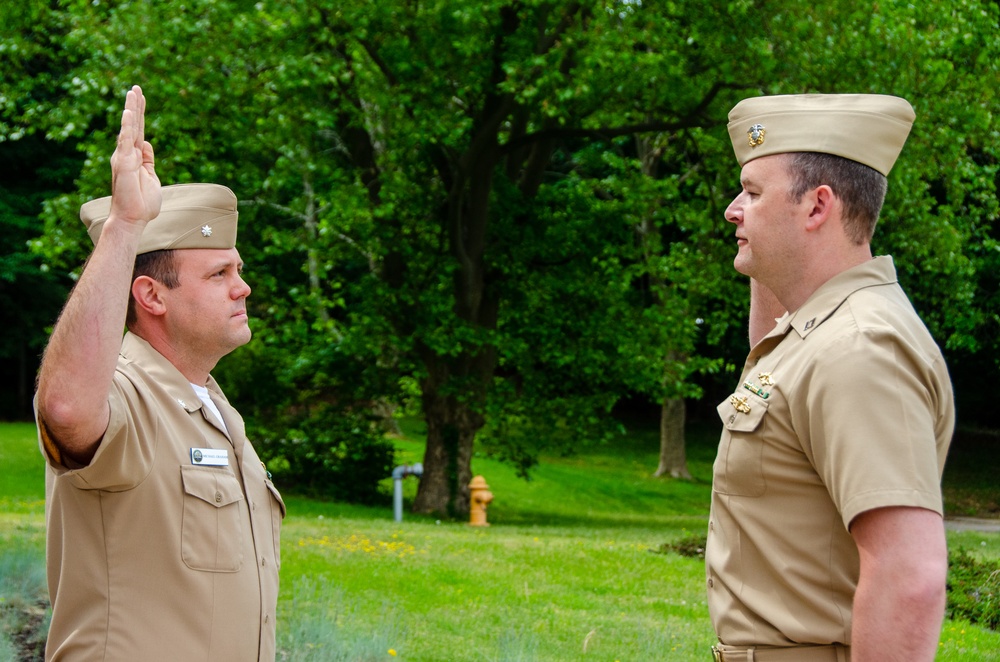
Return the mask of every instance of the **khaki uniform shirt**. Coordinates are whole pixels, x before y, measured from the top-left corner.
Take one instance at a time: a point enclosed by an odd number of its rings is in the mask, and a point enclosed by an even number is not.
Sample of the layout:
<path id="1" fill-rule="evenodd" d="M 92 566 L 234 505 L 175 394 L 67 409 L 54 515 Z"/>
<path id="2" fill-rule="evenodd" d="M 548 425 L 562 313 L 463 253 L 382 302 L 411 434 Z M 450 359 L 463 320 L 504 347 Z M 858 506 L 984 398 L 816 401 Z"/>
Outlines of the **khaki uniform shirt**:
<path id="1" fill-rule="evenodd" d="M 859 575 L 859 554 L 848 529 L 852 519 L 864 511 L 889 506 L 919 507 L 942 513 L 940 480 L 955 421 L 951 384 L 942 355 L 897 282 L 891 257 L 881 257 L 837 275 L 816 291 L 800 309 L 779 319 L 777 327 L 751 350 L 735 392 L 717 407 L 724 426 L 714 472 L 712 503 L 706 559 L 709 610 L 719 641 L 734 646 L 851 643 L 852 602 Z"/>
<path id="2" fill-rule="evenodd" d="M 211 378 L 208 387 L 228 429 L 228 435 L 178 370 L 141 338 L 126 333 L 109 399 L 111 408 L 110 424 L 90 465 L 67 467 L 39 419 L 40 444 L 48 462 L 46 482 L 47 572 L 53 612 L 46 652 L 46 660 L 101 660 L 210 662 L 275 660 L 275 613 L 278 594 L 279 534 L 285 506 L 245 434 L 243 422 Z M 207 465 L 205 449 L 221 450 L 217 466 Z"/>

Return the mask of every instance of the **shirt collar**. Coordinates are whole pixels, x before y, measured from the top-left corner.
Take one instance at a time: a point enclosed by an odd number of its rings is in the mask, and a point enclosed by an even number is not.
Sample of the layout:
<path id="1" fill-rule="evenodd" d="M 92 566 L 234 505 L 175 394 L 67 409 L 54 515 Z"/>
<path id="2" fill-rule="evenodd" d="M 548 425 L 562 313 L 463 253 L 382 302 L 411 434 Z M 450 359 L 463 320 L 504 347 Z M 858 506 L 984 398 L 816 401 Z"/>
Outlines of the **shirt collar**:
<path id="1" fill-rule="evenodd" d="M 788 315 L 790 325 L 803 338 L 821 325 L 827 319 L 853 294 L 861 289 L 898 282 L 895 268 L 891 256 L 879 256 L 843 272 L 832 278 L 817 289 L 798 310 Z"/>
<path id="2" fill-rule="evenodd" d="M 131 332 L 126 332 L 122 344 L 120 353 L 126 362 L 136 364 L 145 372 L 175 401 L 189 413 L 201 409 L 203 405 L 187 379 L 173 364 L 155 349 L 145 340 Z"/>
<path id="3" fill-rule="evenodd" d="M 895 267 L 891 256 L 879 256 L 838 274 L 819 287 L 798 310 L 786 314 L 777 320 L 776 327 L 766 336 L 767 338 L 784 336 L 793 328 L 802 339 L 820 326 L 854 293 L 865 288 L 898 282 Z"/>

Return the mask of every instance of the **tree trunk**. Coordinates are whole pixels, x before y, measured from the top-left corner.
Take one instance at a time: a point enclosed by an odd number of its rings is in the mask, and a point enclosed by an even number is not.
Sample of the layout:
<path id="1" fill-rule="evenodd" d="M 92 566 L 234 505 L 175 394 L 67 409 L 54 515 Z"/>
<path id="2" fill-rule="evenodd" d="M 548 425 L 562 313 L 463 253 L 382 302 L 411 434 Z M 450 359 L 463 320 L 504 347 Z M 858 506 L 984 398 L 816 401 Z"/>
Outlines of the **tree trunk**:
<path id="1" fill-rule="evenodd" d="M 471 461 L 475 437 L 484 424 L 484 417 L 475 411 L 466 398 L 441 394 L 442 377 L 446 370 L 440 370 L 437 375 L 433 374 L 422 383 L 423 410 L 427 429 L 427 439 L 423 464 L 424 468 L 413 507 L 413 512 L 463 519 L 468 517 L 470 504 L 468 485 L 472 478 Z"/>
<path id="2" fill-rule="evenodd" d="M 685 403 L 683 398 L 664 398 L 661 405 L 660 448 L 659 466 L 653 476 L 658 477 L 669 475 L 675 478 L 692 479 L 687 466 L 685 444 Z"/>
<path id="3" fill-rule="evenodd" d="M 667 475 L 676 478 L 692 478 L 686 464 L 685 435 L 686 412 L 684 398 L 664 397 L 661 404 L 660 439 L 660 450 L 659 465 L 653 476 L 659 477 Z M 650 177 L 657 177 L 657 166 L 663 154 L 663 148 L 656 145 L 658 141 L 662 142 L 659 136 L 640 136 L 635 139 L 641 162 L 641 172 Z M 649 264 L 662 248 L 658 229 L 651 216 L 647 216 L 640 220 L 638 231 L 645 259 Z M 656 305 L 661 307 L 673 305 L 663 297 L 668 288 L 664 279 L 650 272 L 651 291 Z M 673 364 L 685 358 L 680 352 L 672 349 L 667 352 L 667 361 L 664 366 L 664 384 L 672 382 Z"/>

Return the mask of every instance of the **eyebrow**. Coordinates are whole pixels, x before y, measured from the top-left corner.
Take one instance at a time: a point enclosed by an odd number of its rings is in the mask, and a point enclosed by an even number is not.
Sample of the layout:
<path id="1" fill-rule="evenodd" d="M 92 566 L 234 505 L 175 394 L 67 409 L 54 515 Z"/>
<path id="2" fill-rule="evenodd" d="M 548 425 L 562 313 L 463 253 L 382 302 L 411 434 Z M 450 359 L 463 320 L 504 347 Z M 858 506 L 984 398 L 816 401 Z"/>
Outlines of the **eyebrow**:
<path id="1" fill-rule="evenodd" d="M 224 269 L 227 269 L 235 266 L 238 272 L 241 272 L 244 266 L 244 262 L 242 260 L 238 261 L 227 260 L 216 263 L 208 269 L 208 273 L 215 273 Z"/>

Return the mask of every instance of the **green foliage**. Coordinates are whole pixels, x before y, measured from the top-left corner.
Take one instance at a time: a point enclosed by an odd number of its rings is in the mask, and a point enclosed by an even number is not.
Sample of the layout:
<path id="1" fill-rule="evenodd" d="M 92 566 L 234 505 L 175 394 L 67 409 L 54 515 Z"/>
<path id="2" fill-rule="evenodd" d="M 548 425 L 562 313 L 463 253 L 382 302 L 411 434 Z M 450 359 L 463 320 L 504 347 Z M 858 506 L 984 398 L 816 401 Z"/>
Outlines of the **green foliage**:
<path id="1" fill-rule="evenodd" d="M 142 83 L 150 101 L 147 131 L 157 149 L 157 170 L 167 183 L 201 180 L 230 184 L 241 199 L 240 248 L 254 293 L 249 302 L 260 360 L 275 369 L 235 399 L 254 424 L 281 440 L 309 397 L 351 408 L 365 402 L 403 403 L 402 384 L 417 385 L 434 434 L 460 424 L 460 455 L 446 462 L 466 464 L 482 425 L 484 448 L 528 471 L 543 452 L 567 450 L 575 438 L 621 440 L 606 414 L 621 398 L 699 397 L 725 365 L 745 355 L 746 284 L 730 269 L 734 246 L 722 213 L 739 180 L 724 128 L 727 110 L 740 98 L 761 93 L 876 92 L 905 95 L 917 108 L 918 122 L 892 178 L 876 249 L 896 255 L 901 279 L 956 367 L 971 396 L 990 391 L 977 382 L 999 355 L 998 287 L 996 85 L 1000 48 L 996 2 L 914 3 L 892 0 L 865 7 L 839 0 L 818 6 L 801 0 L 732 3 L 487 1 L 192 0 L 185 2 L 110 2 L 4 7 L 11 30 L 0 57 L 0 140 L 17 141 L 32 133 L 79 148 L 85 162 L 74 193 L 45 196 L 44 236 L 31 244 L 53 274 L 75 273 L 89 246 L 75 213 L 82 199 L 107 193 L 107 165 L 123 89 Z M 428 477 L 444 470 L 425 462 Z"/>
<path id="2" fill-rule="evenodd" d="M 364 380 L 358 375 L 368 367 L 355 356 L 344 353 L 338 345 L 328 342 L 300 355 L 291 355 L 281 347 L 267 341 L 248 345 L 223 360 L 215 371 L 218 379 L 224 384 L 229 398 L 238 402 L 247 427 L 247 434 L 282 490 L 357 503 L 378 503 L 386 501 L 386 495 L 380 492 L 379 483 L 390 476 L 395 463 L 392 443 L 384 438 L 384 418 L 373 414 L 373 403 L 365 398 L 365 389 L 356 387 Z"/>
<path id="3" fill-rule="evenodd" d="M 370 415 L 327 405 L 320 405 L 282 422 L 280 437 L 260 437 L 259 453 L 272 472 L 278 485 L 287 485 L 291 491 L 311 496 L 364 504 L 386 503 L 389 498 L 379 490 L 379 482 L 390 476 L 395 464 L 393 442 L 385 439 Z"/>
<path id="4" fill-rule="evenodd" d="M 995 630 L 1000 630 L 1000 564 L 993 560 L 982 560 L 971 554 L 963 547 L 949 554 L 948 596 L 947 605 L 949 618 L 965 620 Z"/>
<path id="5" fill-rule="evenodd" d="M 31 398 L 38 359 L 48 338 L 47 331 L 55 321 L 72 281 L 63 275 L 50 269 L 39 256 L 32 253 L 28 244 L 38 238 L 43 230 L 39 219 L 44 199 L 69 186 L 80 166 L 79 160 L 37 136 L 27 136 L 15 142 L 0 141 L 0 310 L 4 310 L 4 324 L 0 339 L 0 369 L 7 377 L 0 388 L 0 420 L 26 420 L 32 416 Z"/>

